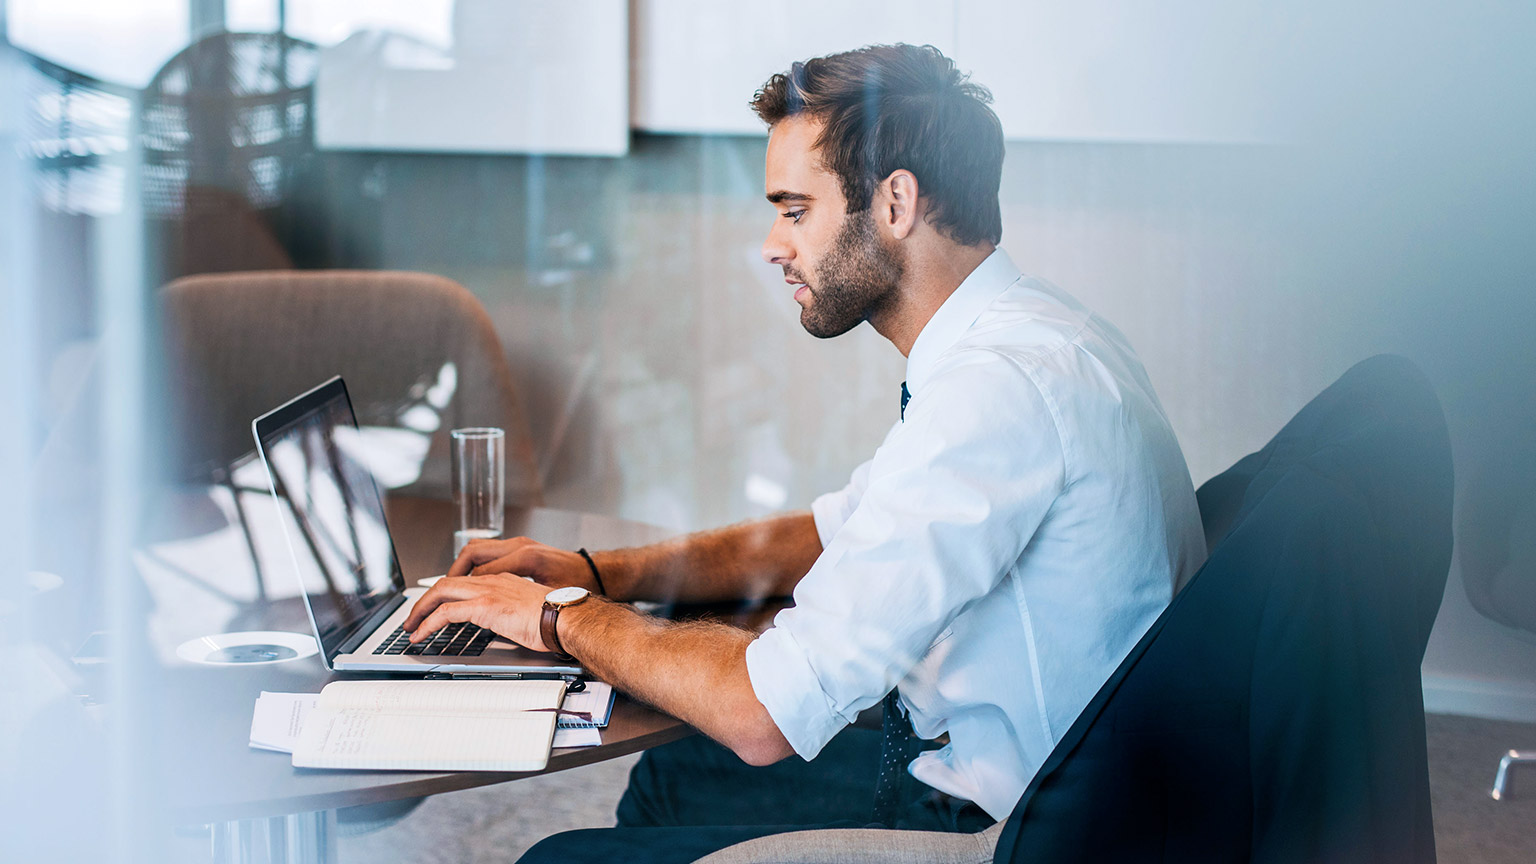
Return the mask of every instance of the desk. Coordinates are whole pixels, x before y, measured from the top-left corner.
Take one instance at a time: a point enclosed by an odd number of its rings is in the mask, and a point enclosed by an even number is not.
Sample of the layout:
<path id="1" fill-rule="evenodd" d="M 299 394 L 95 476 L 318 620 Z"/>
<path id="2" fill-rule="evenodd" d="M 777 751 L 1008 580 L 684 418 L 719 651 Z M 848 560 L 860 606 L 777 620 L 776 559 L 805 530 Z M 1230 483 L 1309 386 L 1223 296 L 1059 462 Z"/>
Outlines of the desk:
<path id="1" fill-rule="evenodd" d="M 315 692 L 332 679 L 317 656 L 287 663 L 248 667 L 176 667 L 163 670 L 148 726 L 175 738 L 159 749 L 168 756 L 159 771 L 170 819 L 178 825 L 213 824 L 215 861 L 326 861 L 334 859 L 336 809 L 399 800 L 515 780 L 533 774 L 480 772 L 451 773 L 295 770 L 286 754 L 258 751 L 247 746 L 253 703 L 261 690 Z M 541 508 L 508 509 L 506 535 L 526 535 L 560 547 L 615 547 L 655 541 L 667 535 L 658 528 L 615 519 Z M 448 502 L 422 499 L 393 499 L 386 512 L 407 582 L 444 571 L 451 558 L 451 507 Z M 681 722 L 619 696 L 600 747 L 554 751 L 544 774 L 630 754 L 692 734 Z M 242 625 L 297 630 L 291 600 L 272 600 L 268 616 L 246 616 Z M 177 506 L 195 506 L 196 501 L 172 502 L 167 525 L 177 522 Z M 268 575 L 274 582 L 284 575 L 280 571 Z"/>

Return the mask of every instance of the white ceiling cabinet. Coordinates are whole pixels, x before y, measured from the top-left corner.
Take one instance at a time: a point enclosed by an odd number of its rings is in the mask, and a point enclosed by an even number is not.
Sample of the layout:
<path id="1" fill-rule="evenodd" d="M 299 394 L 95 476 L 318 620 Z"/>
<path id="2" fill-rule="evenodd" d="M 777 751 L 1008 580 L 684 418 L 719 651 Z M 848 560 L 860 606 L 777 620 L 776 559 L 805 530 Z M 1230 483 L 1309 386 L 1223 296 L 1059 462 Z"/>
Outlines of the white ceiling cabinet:
<path id="1" fill-rule="evenodd" d="M 1274 132 L 1271 48 L 1286 28 L 1284 7 L 1199 0 L 808 0 L 768 2 L 720 2 L 716 0 L 635 0 L 631 65 L 631 124 L 637 129 L 670 133 L 762 133 L 746 103 L 770 74 L 787 69 L 792 61 L 869 44 L 900 41 L 934 44 L 991 90 L 1006 137 L 1011 139 L 1240 142 L 1267 140 Z"/>
<path id="2" fill-rule="evenodd" d="M 1283 5 L 1218 2 L 1214 0 L 1022 0 L 1004 3 L 993 0 L 959 0 L 955 40 L 957 61 L 994 92 L 997 113 L 1009 138 L 1041 140 L 1082 140 L 1251 142 L 1269 139 L 1275 128 L 1267 76 L 1272 40 L 1288 10 Z"/>
<path id="3" fill-rule="evenodd" d="M 752 95 L 773 73 L 785 71 L 793 61 L 871 44 L 895 42 L 930 43 L 952 56 L 956 0 L 769 0 L 765 2 L 721 2 L 717 0 L 634 0 L 631 123 L 637 129 L 656 132 L 761 134 L 765 129 L 748 107 Z"/>
<path id="4" fill-rule="evenodd" d="M 623 0 L 458 0 L 453 9 L 452 46 L 448 50 L 408 36 L 381 30 L 362 30 L 323 52 L 316 84 L 316 137 L 320 147 L 337 149 L 597 155 L 622 155 L 628 149 L 628 4 Z"/>

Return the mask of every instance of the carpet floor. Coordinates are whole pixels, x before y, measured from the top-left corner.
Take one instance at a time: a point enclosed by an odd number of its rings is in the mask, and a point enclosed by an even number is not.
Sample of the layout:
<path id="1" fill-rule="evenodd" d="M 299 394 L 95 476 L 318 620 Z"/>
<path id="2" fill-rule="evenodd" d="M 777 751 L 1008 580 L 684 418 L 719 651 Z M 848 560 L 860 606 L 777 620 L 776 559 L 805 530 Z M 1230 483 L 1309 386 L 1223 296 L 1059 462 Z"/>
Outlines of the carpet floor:
<path id="1" fill-rule="evenodd" d="M 1536 724 L 1513 723 L 1443 715 L 1427 716 L 1427 737 L 1432 800 L 1438 860 L 1443 864 L 1529 864 L 1536 861 L 1536 766 L 1525 766 L 1525 773 L 1516 772 L 1511 794 L 1502 801 L 1494 801 L 1489 794 L 1500 757 L 1510 749 L 1536 750 Z"/>

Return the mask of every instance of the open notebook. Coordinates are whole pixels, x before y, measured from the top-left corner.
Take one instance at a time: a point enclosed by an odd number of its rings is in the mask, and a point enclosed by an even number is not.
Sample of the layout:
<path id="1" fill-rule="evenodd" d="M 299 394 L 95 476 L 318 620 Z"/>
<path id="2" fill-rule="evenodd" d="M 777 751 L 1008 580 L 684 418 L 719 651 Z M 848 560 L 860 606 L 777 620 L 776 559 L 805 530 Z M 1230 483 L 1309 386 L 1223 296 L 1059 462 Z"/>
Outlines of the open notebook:
<path id="1" fill-rule="evenodd" d="M 562 680 L 532 680 L 488 681 L 340 681 L 326 685 L 303 721 L 293 748 L 292 763 L 295 767 L 443 771 L 538 771 L 546 766 L 566 685 Z"/>

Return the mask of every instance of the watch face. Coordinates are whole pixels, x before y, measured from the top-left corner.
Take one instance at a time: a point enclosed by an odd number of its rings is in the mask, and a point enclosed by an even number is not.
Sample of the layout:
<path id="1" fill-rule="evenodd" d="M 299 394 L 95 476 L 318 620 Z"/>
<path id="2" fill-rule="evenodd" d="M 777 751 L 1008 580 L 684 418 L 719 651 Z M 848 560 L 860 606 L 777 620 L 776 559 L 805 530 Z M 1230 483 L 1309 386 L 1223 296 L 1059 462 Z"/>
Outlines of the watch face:
<path id="1" fill-rule="evenodd" d="M 575 586 L 568 586 L 549 592 L 545 598 L 546 602 L 556 605 L 568 605 L 585 598 L 589 593 L 587 589 Z"/>

